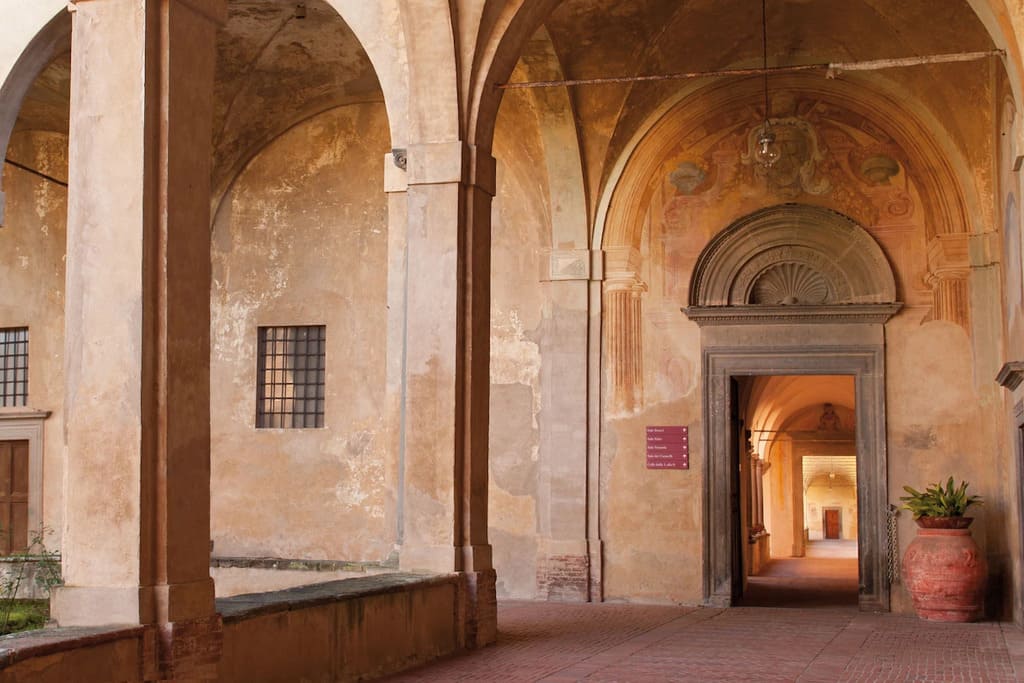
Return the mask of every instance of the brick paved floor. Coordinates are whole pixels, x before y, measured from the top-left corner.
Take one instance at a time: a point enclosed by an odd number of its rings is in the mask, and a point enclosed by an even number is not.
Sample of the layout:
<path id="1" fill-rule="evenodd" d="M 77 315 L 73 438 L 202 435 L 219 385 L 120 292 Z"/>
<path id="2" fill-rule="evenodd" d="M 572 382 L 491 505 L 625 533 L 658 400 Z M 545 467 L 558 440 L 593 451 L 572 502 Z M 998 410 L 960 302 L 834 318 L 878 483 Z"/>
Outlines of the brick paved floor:
<path id="1" fill-rule="evenodd" d="M 968 682 L 1024 681 L 1024 634 L 1012 625 L 992 623 L 954 625 L 923 622 L 913 618 L 861 613 L 854 608 L 818 608 L 739 607 L 726 610 L 638 605 L 502 602 L 499 607 L 499 644 L 439 662 L 387 679 L 393 683 L 400 681 L 589 681 L 643 683 L 658 681 L 722 681 L 751 682 L 794 681 L 816 683 L 904 681 L 918 683 L 945 681 Z"/>

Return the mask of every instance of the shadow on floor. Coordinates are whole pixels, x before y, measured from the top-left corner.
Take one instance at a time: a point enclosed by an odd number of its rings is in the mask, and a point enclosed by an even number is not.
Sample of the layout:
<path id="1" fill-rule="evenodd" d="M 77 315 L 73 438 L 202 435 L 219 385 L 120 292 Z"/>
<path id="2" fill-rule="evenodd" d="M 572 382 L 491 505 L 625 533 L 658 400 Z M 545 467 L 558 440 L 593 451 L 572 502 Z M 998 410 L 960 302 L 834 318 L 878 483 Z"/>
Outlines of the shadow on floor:
<path id="1" fill-rule="evenodd" d="M 806 556 L 802 558 L 781 558 L 771 560 L 759 575 L 748 578 L 747 588 L 739 604 L 744 606 L 810 608 L 856 607 L 858 603 L 858 569 L 855 543 L 826 541 L 809 543 Z"/>

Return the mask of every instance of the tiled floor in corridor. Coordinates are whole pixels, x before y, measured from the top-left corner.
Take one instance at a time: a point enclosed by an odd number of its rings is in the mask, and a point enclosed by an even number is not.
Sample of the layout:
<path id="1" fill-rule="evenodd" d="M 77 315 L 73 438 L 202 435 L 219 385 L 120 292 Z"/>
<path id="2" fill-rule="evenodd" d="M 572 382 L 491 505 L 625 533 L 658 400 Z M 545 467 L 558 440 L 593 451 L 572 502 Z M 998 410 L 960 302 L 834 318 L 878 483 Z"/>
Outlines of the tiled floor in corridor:
<path id="1" fill-rule="evenodd" d="M 986 623 L 955 625 L 923 622 L 913 618 L 861 613 L 854 608 L 811 608 L 738 607 L 727 610 L 614 604 L 567 604 L 532 602 L 502 602 L 499 609 L 499 644 L 411 671 L 388 681 L 542 681 L 557 683 L 579 680 L 632 683 L 663 681 L 726 681 L 745 682 L 791 681 L 833 683 L 844 681 L 969 682 L 1024 681 L 1024 634 L 1011 624 Z"/>
<path id="2" fill-rule="evenodd" d="M 857 682 L 1024 682 L 1024 633 L 1009 623 L 939 624 L 884 614 L 860 613 L 857 608 L 857 563 L 854 543 L 826 541 L 810 544 L 805 558 L 773 560 L 748 586 L 744 606 L 724 610 L 686 607 L 528 602 L 504 602 L 499 605 L 499 644 L 411 671 L 388 681 L 508 681 L 561 683 L 580 680 L 631 683 L 671 681 L 759 683 L 790 681 L 822 683 Z"/>

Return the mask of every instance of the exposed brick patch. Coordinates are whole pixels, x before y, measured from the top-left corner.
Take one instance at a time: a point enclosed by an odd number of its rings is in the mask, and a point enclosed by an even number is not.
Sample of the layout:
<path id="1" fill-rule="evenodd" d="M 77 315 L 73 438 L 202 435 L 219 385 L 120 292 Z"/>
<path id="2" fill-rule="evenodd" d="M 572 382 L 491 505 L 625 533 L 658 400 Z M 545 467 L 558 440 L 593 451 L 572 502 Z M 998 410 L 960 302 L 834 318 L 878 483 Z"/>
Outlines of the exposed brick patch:
<path id="1" fill-rule="evenodd" d="M 159 655 L 161 677 L 165 680 L 188 680 L 193 681 L 216 680 L 218 676 L 218 665 L 223 647 L 223 625 L 219 614 L 203 619 L 161 624 L 158 628 L 160 642 Z"/>
<path id="2" fill-rule="evenodd" d="M 482 646 L 492 644 L 497 640 L 497 607 L 496 584 L 496 570 L 489 570 L 485 572 L 477 573 L 477 621 L 478 629 L 476 646 Z"/>
<path id="3" fill-rule="evenodd" d="M 492 570 L 466 573 L 465 599 L 460 601 L 463 605 L 464 613 L 460 615 L 465 625 L 465 638 L 464 643 L 467 648 L 478 648 L 494 643 L 497 637 L 496 571 Z"/>
<path id="4" fill-rule="evenodd" d="M 541 598 L 552 601 L 585 602 L 590 598 L 590 564 L 588 556 L 574 555 L 553 555 L 538 561 L 537 578 L 538 593 Z"/>

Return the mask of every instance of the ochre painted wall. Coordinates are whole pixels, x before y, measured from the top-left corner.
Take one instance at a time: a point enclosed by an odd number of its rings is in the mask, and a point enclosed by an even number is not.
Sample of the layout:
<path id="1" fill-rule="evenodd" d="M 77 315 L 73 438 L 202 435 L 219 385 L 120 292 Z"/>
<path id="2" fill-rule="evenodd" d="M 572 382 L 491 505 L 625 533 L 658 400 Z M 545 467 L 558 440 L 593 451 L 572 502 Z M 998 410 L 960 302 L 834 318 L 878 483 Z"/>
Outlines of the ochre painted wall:
<path id="1" fill-rule="evenodd" d="M 384 105 L 368 104 L 337 108 L 301 123 L 264 148 L 236 180 L 215 218 L 213 238 L 211 401 L 212 407 L 212 525 L 216 556 L 264 556 L 380 562 L 390 556 L 396 539 L 396 453 L 388 451 L 384 420 L 387 223 L 382 158 L 390 147 Z M 326 324 L 326 413 L 324 429 L 255 429 L 256 343 L 258 326 Z"/>
<path id="2" fill-rule="evenodd" d="M 539 484 L 541 385 L 541 313 L 545 303 L 539 280 L 541 249 L 549 245 L 551 226 L 545 153 L 530 95 L 515 93 L 506 98 L 498 120 L 494 152 L 498 165 L 498 191 L 492 207 L 492 258 L 489 465 L 489 538 L 493 547 L 499 597 L 535 598 L 541 494 Z"/>
<path id="3" fill-rule="evenodd" d="M 49 549 L 59 549 L 62 514 L 62 503 L 64 374 L 63 369 L 65 266 L 67 194 L 66 188 L 4 163 L 4 190 L 7 196 L 6 219 L 0 230 L 0 327 L 29 327 L 29 367 L 28 408 L 51 412 L 44 425 L 43 482 L 30 482 L 30 488 L 43 487 L 42 523 L 52 532 L 45 535 L 44 542 Z M 67 174 L 67 136 L 57 133 L 34 131 L 17 131 L 12 137 L 8 158 L 59 179 L 65 179 Z"/>

